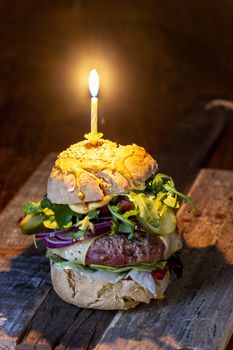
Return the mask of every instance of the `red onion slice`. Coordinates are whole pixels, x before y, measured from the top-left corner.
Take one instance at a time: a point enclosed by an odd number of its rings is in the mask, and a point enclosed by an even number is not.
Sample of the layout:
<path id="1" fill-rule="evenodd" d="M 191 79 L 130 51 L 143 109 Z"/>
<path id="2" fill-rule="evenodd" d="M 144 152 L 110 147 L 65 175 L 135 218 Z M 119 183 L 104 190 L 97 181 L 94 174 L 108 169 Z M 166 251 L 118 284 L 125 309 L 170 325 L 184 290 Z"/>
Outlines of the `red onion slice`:
<path id="1" fill-rule="evenodd" d="M 64 234 L 69 234 L 74 232 L 78 232 L 80 229 L 77 227 L 73 226 L 72 228 L 64 230 L 60 230 L 48 232 L 37 233 L 35 236 L 37 239 L 41 238 L 52 237 L 56 237 L 57 235 Z M 112 222 L 111 221 L 107 221 L 105 222 L 94 224 L 95 230 L 99 230 L 98 231 L 102 229 L 111 227 L 112 226 Z M 91 235 L 90 231 L 88 231 L 88 235 L 90 233 Z M 106 233 L 105 231 L 104 233 Z M 100 234 L 99 232 L 98 234 Z"/>
<path id="2" fill-rule="evenodd" d="M 66 247 L 71 245 L 82 241 L 86 239 L 97 237 L 107 233 L 109 229 L 112 225 L 112 221 L 105 221 L 107 222 L 103 222 L 95 224 L 94 223 L 95 231 L 92 231 L 94 232 L 89 231 L 82 237 L 78 239 L 75 239 L 71 237 L 66 237 L 63 235 L 74 233 L 79 231 L 79 228 L 75 227 L 65 230 L 60 230 L 44 233 L 39 233 L 35 235 L 37 239 L 43 239 L 47 247 L 53 249 Z"/>
<path id="3" fill-rule="evenodd" d="M 65 237 L 59 234 L 57 234 L 55 238 L 60 241 L 71 242 L 73 242 L 75 240 L 77 240 L 71 237 Z"/>
<path id="4" fill-rule="evenodd" d="M 77 242 L 76 241 L 76 240 L 69 241 L 65 241 L 53 240 L 47 237 L 43 239 L 45 240 L 44 241 L 47 247 L 53 249 L 59 248 L 63 248 L 71 245 Z"/>

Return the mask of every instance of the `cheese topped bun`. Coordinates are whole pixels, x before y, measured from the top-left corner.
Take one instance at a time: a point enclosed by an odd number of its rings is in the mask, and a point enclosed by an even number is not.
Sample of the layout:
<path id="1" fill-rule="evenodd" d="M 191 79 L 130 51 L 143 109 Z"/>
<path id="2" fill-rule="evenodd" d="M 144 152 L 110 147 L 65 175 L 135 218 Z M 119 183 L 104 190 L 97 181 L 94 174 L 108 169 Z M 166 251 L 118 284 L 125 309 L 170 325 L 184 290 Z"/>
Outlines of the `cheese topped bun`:
<path id="1" fill-rule="evenodd" d="M 126 193 L 142 185 L 149 176 L 155 173 L 157 169 L 157 163 L 145 150 L 145 149 L 134 144 L 125 146 L 106 140 L 101 139 L 94 145 L 88 140 L 79 142 L 71 146 L 66 150 L 59 154 L 51 173 L 48 181 L 47 194 L 48 199 L 53 203 L 62 204 L 74 204 L 100 201 L 105 200 L 107 196 L 114 194 Z"/>

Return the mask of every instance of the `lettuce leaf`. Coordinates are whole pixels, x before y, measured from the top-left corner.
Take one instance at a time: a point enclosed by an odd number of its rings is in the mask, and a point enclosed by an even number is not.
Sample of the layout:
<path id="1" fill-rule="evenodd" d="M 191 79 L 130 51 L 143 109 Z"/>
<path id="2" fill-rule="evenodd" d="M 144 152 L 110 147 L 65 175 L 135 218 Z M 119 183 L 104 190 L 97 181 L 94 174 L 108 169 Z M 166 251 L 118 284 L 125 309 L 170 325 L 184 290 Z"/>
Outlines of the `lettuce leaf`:
<path id="1" fill-rule="evenodd" d="M 160 269 L 163 270 L 168 262 L 166 260 L 162 260 L 158 262 L 154 263 L 144 263 L 127 266 L 118 267 L 114 267 L 103 265 L 93 264 L 89 265 L 91 266 L 78 264 L 72 261 L 66 260 L 63 258 L 55 254 L 52 254 L 48 253 L 47 255 L 50 259 L 51 261 L 55 263 L 59 263 L 60 268 L 61 267 L 67 266 L 69 265 L 77 268 L 82 268 L 92 270 L 103 270 L 115 273 L 120 273 L 132 270 L 139 271 L 152 271 L 156 269 Z"/>
<path id="2" fill-rule="evenodd" d="M 130 213 L 127 216 L 127 212 L 123 214 L 120 213 L 121 208 L 119 205 L 113 206 L 109 204 L 108 203 L 108 208 L 111 213 L 113 218 L 113 222 L 115 225 L 115 227 L 118 227 L 119 231 L 123 233 L 129 233 L 128 239 L 129 238 L 130 240 L 133 236 L 135 228 L 135 224 L 132 220 L 128 219 L 128 216 L 132 216 L 135 215 L 136 211 L 129 210 Z M 120 224 L 117 222 L 120 221 Z"/>
<path id="3" fill-rule="evenodd" d="M 30 201 L 26 202 L 23 206 L 23 210 L 25 214 L 35 214 L 43 212 L 43 209 L 41 207 L 41 202 L 35 202 Z"/>
<path id="4" fill-rule="evenodd" d="M 91 263 L 90 268 L 95 269 L 100 269 L 116 273 L 119 273 L 129 271 L 133 269 L 133 270 L 140 271 L 152 271 L 156 269 L 164 269 L 164 268 L 166 265 L 167 261 L 159 261 L 161 262 L 153 263 L 143 263 L 134 265 L 119 267 L 114 267 L 103 265 L 92 264 Z"/>
<path id="5" fill-rule="evenodd" d="M 147 183 L 146 190 L 153 193 L 157 198 L 160 197 L 160 199 L 163 203 L 169 207 L 174 208 L 178 208 L 179 206 L 178 198 L 181 198 L 184 202 L 189 204 L 191 205 L 193 210 L 196 210 L 195 204 L 193 202 L 190 196 L 184 194 L 176 190 L 174 182 L 173 179 L 169 176 L 165 174 L 161 173 L 157 173 L 154 177 L 148 180 Z"/>
<path id="6" fill-rule="evenodd" d="M 144 193 L 136 193 L 131 191 L 129 195 L 130 198 L 139 212 L 140 219 L 144 227 L 153 233 L 158 233 L 159 229 L 160 223 L 159 224 L 160 219 L 157 208 L 154 204 L 153 198 L 151 197 L 146 197 Z"/>
<path id="7" fill-rule="evenodd" d="M 89 223 L 89 227 L 91 224 L 89 220 L 90 219 L 98 216 L 97 210 L 92 210 L 88 215 L 88 219 L 86 216 L 77 213 L 70 209 L 69 205 L 63 204 L 55 204 L 50 201 L 46 196 L 41 202 L 35 202 L 29 201 L 24 204 L 23 209 L 24 212 L 29 219 L 38 215 L 43 218 L 43 227 L 54 230 L 59 229 L 67 229 L 71 227 L 71 226 L 75 224 L 82 227 L 84 226 L 84 221 Z M 35 220 L 31 220 L 31 224 L 30 227 L 34 225 L 35 232 L 37 227 L 35 223 Z M 22 232 L 27 234 L 26 229 Z"/>

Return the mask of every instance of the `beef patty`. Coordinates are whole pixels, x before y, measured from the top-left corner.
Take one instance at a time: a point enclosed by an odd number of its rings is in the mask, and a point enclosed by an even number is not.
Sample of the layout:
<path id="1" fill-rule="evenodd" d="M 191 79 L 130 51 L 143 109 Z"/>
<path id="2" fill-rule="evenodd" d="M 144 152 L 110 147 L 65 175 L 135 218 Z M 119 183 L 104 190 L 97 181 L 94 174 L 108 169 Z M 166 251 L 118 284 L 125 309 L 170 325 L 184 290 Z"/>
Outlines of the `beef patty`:
<path id="1" fill-rule="evenodd" d="M 93 264 L 112 266 L 124 266 L 137 264 L 142 263 L 152 263 L 157 262 L 163 259 L 165 247 L 163 242 L 159 237 L 147 234 L 136 233 L 134 238 L 130 240 L 126 238 L 123 234 L 115 234 L 111 236 L 104 236 L 99 238 L 94 241 L 88 250 L 85 263 L 88 265 Z"/>

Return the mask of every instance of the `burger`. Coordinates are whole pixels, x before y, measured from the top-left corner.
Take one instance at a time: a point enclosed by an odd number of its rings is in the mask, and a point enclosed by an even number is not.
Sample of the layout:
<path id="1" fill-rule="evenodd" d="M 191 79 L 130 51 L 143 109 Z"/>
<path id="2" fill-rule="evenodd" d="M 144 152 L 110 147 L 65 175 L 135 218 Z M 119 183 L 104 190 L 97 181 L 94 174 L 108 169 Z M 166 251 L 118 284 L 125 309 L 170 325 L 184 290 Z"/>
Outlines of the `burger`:
<path id="1" fill-rule="evenodd" d="M 50 259 L 52 284 L 58 295 L 65 301 L 84 308 L 103 309 L 130 309 L 141 303 L 148 303 L 153 299 L 161 299 L 174 273 L 181 276 L 182 264 L 179 258 L 182 242 L 176 230 L 176 211 L 182 201 L 191 203 L 190 197 L 178 192 L 171 177 L 158 172 L 157 162 L 147 153 L 145 149 L 134 144 L 124 146 L 104 139 L 100 139 L 94 143 L 89 140 L 78 142 L 59 154 L 48 178 L 47 193 L 41 202 L 28 202 L 23 205 L 24 217 L 20 219 L 19 226 L 24 234 L 31 234 L 35 240 L 42 239 L 47 248 L 47 255 Z"/>

